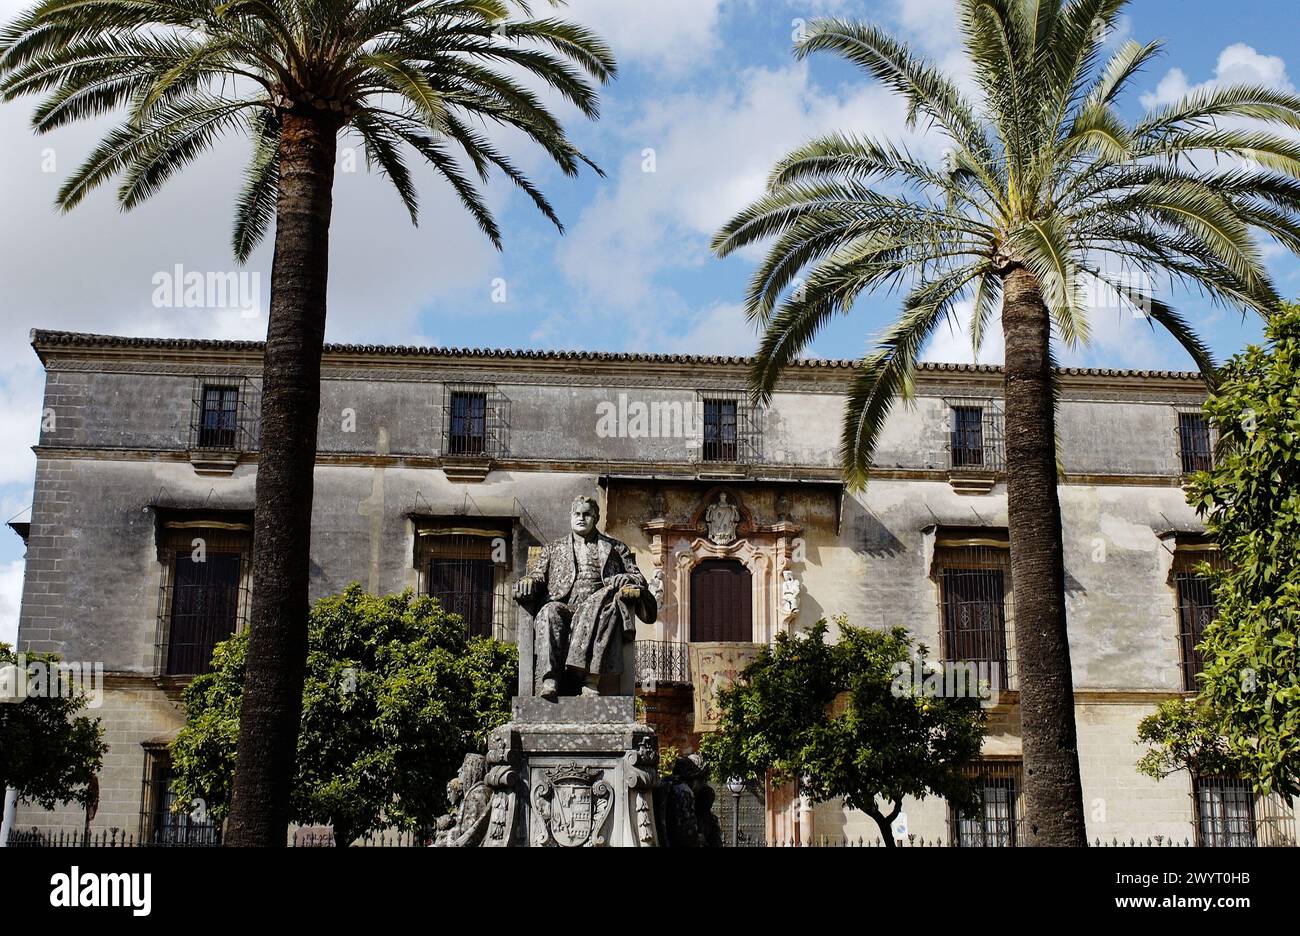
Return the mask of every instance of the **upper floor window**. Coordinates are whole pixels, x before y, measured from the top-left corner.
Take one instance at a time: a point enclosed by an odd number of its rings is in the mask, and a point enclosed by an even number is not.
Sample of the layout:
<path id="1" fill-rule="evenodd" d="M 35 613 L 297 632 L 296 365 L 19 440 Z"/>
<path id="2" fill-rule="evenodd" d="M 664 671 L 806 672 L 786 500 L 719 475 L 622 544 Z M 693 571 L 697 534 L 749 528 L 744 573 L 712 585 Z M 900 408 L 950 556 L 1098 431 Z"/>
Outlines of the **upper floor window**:
<path id="1" fill-rule="evenodd" d="M 1198 677 L 1205 664 L 1199 648 L 1207 627 L 1216 618 L 1217 610 L 1213 580 L 1204 574 L 1202 563 L 1208 564 L 1212 570 L 1221 566 L 1220 552 L 1214 548 L 1181 546 L 1176 549 L 1172 577 L 1176 595 L 1178 619 L 1178 637 L 1183 691 L 1194 692 L 1200 688 Z"/>
<path id="2" fill-rule="evenodd" d="M 451 394 L 451 423 L 448 440 L 448 454 L 484 454 L 486 439 L 486 419 L 487 401 L 485 392 L 458 391 Z"/>
<path id="3" fill-rule="evenodd" d="M 737 427 L 737 416 L 738 402 L 734 399 L 705 399 L 704 404 L 704 461 L 738 461 Z"/>
<path id="4" fill-rule="evenodd" d="M 212 527 L 203 522 L 174 521 L 164 529 L 162 554 L 163 576 L 160 603 L 158 652 L 160 674 L 179 676 L 197 675 L 209 672 L 214 647 L 240 630 L 246 620 L 251 552 L 251 525 L 213 521 Z"/>
<path id="5" fill-rule="evenodd" d="M 999 541 L 994 545 L 964 537 L 952 537 L 939 540 L 935 559 L 940 596 L 942 660 L 975 664 L 974 675 L 995 689 L 1013 689 L 1013 658 L 1009 646 L 1009 610 L 1011 591 L 1010 565 L 1007 550 Z"/>
<path id="6" fill-rule="evenodd" d="M 1178 414 L 1179 423 L 1178 428 L 1181 464 L 1183 473 L 1188 474 L 1198 471 L 1209 471 L 1213 465 L 1210 424 L 1207 417 L 1201 412 L 1183 412 Z"/>
<path id="7" fill-rule="evenodd" d="M 251 451 L 255 446 L 256 421 L 253 386 L 248 379 L 236 377 L 202 377 L 196 378 L 191 422 L 190 449 L 238 452 Z"/>
<path id="8" fill-rule="evenodd" d="M 952 467 L 984 467 L 983 408 L 971 406 L 956 406 L 951 409 L 953 418 L 951 443 Z"/>
<path id="9" fill-rule="evenodd" d="M 968 776 L 975 780 L 979 806 L 976 811 L 950 810 L 949 820 L 952 845 L 963 847 L 1016 847 L 1022 808 L 1022 764 L 1018 761 L 979 761 L 966 769 Z"/>
<path id="10" fill-rule="evenodd" d="M 1000 408 L 995 400 L 963 400 L 948 400 L 950 414 L 949 447 L 950 468 L 957 470 L 1001 471 L 1004 467 L 1002 417 Z"/>
<path id="11" fill-rule="evenodd" d="M 506 434 L 508 430 L 508 402 L 492 385 L 468 385 L 448 384 L 444 389 L 443 454 L 455 456 L 477 456 L 500 457 L 506 454 Z"/>
<path id="12" fill-rule="evenodd" d="M 460 617 L 469 636 L 501 636 L 506 628 L 507 604 L 505 587 L 509 571 L 510 537 L 509 532 L 486 527 L 482 529 L 433 522 L 418 531 L 416 560 L 423 579 L 423 593 L 437 599 L 444 610 Z"/>
<path id="13" fill-rule="evenodd" d="M 701 459 L 706 462 L 753 464 L 761 461 L 762 443 L 762 411 L 741 397 L 723 392 L 700 391 L 702 418 Z"/>

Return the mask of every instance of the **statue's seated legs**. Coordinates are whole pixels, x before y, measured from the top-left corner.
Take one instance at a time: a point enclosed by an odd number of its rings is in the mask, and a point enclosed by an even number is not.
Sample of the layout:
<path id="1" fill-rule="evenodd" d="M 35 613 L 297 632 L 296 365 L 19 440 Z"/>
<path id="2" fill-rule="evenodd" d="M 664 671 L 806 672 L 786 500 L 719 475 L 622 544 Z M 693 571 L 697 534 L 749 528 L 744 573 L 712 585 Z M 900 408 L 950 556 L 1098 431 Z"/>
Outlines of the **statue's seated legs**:
<path id="1" fill-rule="evenodd" d="M 536 691 L 539 696 L 553 700 L 558 696 L 561 677 L 564 669 L 573 610 L 561 602 L 552 601 L 542 606 L 534 618 L 534 664 L 537 681 Z"/>
<path id="2" fill-rule="evenodd" d="M 588 674 L 574 667 L 566 667 L 574 610 L 564 603 L 552 601 L 542 606 L 534 620 L 534 636 L 535 672 L 537 676 L 536 694 L 552 701 L 560 695 L 562 677 L 568 672 L 572 677 L 582 681 L 581 695 L 598 695 L 599 674 Z"/>

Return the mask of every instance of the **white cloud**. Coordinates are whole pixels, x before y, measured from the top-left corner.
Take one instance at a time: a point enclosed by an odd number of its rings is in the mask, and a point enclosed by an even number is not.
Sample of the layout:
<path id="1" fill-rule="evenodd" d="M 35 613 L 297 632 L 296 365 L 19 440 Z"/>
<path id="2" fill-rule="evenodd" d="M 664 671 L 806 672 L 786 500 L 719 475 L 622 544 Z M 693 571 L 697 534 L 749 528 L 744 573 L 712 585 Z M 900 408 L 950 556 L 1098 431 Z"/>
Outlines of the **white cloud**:
<path id="1" fill-rule="evenodd" d="M 1155 91 L 1142 95 L 1142 104 L 1149 109 L 1176 103 L 1190 93 L 1218 86 L 1241 84 L 1258 84 L 1279 90 L 1293 91 L 1294 87 L 1289 78 L 1285 61 L 1281 57 L 1261 54 L 1254 48 L 1243 43 L 1235 43 L 1222 50 L 1217 61 L 1214 78 L 1194 85 L 1190 82 L 1186 73 L 1180 68 L 1172 68 L 1163 76 Z"/>
<path id="2" fill-rule="evenodd" d="M 678 72 L 687 68 L 711 51 L 719 42 L 719 20 L 725 0 L 655 0 L 651 2 L 629 2 L 625 0 L 570 0 L 558 15 L 589 27 L 608 42 L 620 64 L 635 63 Z"/>
<path id="3" fill-rule="evenodd" d="M 23 580 L 24 560 L 18 559 L 0 564 L 0 642 L 15 645 L 17 632 Z"/>
<path id="4" fill-rule="evenodd" d="M 925 154 L 938 158 L 943 143 L 905 131 L 904 103 L 880 86 L 861 81 L 838 93 L 813 84 L 806 63 L 779 68 L 747 70 L 733 88 L 711 88 L 707 94 L 684 93 L 648 103 L 642 116 L 623 133 L 627 154 L 615 173 L 615 184 L 589 203 L 559 251 L 562 272 L 600 303 L 635 308 L 659 297 L 654 278 L 665 270 L 689 268 L 711 262 L 707 241 L 733 213 L 761 194 L 772 166 L 794 146 L 825 132 L 847 128 L 901 140 Z M 645 171 L 651 158 L 654 171 Z"/>
<path id="5" fill-rule="evenodd" d="M 688 318 L 684 331 L 669 338 L 664 344 L 664 352 L 700 355 L 721 355 L 748 356 L 754 354 L 759 340 L 753 327 L 747 319 L 742 305 L 731 303 L 718 303 Z"/>

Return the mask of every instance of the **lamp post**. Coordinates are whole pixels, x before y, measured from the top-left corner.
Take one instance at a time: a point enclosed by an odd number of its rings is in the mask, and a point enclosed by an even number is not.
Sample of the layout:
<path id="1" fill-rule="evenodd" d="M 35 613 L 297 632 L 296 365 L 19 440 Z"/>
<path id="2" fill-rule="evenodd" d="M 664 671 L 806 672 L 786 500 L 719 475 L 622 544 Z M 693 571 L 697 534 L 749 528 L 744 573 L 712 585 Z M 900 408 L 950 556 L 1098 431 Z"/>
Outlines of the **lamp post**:
<path id="1" fill-rule="evenodd" d="M 731 778 L 726 782 L 726 786 L 733 796 L 732 847 L 739 847 L 739 819 L 740 799 L 745 787 L 744 782 L 737 778 Z"/>

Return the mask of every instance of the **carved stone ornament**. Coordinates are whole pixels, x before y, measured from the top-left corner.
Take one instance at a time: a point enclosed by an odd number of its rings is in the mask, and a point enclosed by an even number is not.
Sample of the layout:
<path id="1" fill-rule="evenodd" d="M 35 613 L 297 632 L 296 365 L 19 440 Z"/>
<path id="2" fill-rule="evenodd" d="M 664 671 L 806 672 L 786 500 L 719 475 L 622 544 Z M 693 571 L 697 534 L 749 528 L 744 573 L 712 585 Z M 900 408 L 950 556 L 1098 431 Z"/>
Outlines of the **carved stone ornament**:
<path id="1" fill-rule="evenodd" d="M 727 492 L 721 492 L 717 502 L 707 508 L 704 519 L 709 538 L 716 545 L 727 545 L 736 539 L 741 517 L 740 511 L 735 505 L 728 502 Z"/>
<path id="2" fill-rule="evenodd" d="M 534 842 L 536 846 L 584 847 L 601 846 L 607 843 L 603 827 L 613 805 L 614 791 L 612 785 L 604 780 L 602 770 L 574 763 L 566 766 L 547 768 L 542 771 L 543 779 L 536 781 L 532 793 L 535 827 Z"/>
<path id="3" fill-rule="evenodd" d="M 636 739 L 636 746 L 627 752 L 624 758 L 625 775 L 630 797 L 629 805 L 635 840 L 640 847 L 652 847 L 657 845 L 653 795 L 657 783 L 659 755 L 656 735 L 647 733 Z"/>

